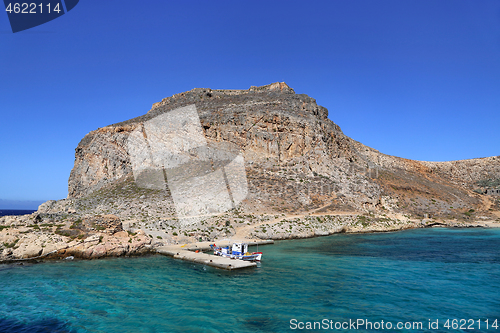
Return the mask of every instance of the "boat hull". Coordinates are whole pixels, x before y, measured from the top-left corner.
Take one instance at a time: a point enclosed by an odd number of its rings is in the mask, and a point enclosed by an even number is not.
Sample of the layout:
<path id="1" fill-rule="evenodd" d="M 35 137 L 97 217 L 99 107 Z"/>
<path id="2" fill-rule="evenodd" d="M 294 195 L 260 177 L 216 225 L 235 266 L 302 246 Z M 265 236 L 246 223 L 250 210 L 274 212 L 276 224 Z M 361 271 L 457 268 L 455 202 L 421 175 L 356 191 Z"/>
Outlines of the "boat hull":
<path id="1" fill-rule="evenodd" d="M 213 251 L 214 255 L 220 256 L 228 258 L 246 261 L 261 261 L 262 256 L 262 252 L 251 252 L 253 253 L 248 252 L 248 244 L 244 243 L 233 243 L 232 247 L 228 246 L 224 247 L 217 247 L 216 244 L 209 245 Z"/>
<path id="2" fill-rule="evenodd" d="M 262 252 L 256 252 L 249 254 L 242 255 L 238 255 L 227 253 L 225 253 L 221 251 L 215 250 L 213 255 L 216 255 L 233 259 L 248 261 L 261 261 L 262 256 Z"/>

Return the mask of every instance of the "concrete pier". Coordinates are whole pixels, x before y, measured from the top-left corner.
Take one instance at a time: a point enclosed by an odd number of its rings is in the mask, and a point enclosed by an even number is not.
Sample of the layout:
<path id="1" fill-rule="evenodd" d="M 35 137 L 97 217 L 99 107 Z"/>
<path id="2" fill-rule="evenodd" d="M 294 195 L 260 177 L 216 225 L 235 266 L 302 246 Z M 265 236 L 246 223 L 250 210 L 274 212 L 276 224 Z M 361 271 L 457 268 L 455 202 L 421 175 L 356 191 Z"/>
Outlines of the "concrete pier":
<path id="1" fill-rule="evenodd" d="M 205 242 L 203 243 L 197 243 L 181 245 L 171 245 L 159 247 L 155 250 L 160 254 L 171 256 L 175 259 L 179 259 L 202 264 L 222 269 L 231 270 L 258 266 L 255 262 L 232 259 L 201 252 L 210 250 L 210 244 L 214 243 Z M 262 241 L 258 240 L 259 241 L 244 241 L 250 245 L 270 244 L 275 243 L 271 240 L 266 240 Z M 220 246 L 224 247 L 236 241 L 220 241 L 215 243 Z M 195 250 L 201 251 L 196 254 Z"/>

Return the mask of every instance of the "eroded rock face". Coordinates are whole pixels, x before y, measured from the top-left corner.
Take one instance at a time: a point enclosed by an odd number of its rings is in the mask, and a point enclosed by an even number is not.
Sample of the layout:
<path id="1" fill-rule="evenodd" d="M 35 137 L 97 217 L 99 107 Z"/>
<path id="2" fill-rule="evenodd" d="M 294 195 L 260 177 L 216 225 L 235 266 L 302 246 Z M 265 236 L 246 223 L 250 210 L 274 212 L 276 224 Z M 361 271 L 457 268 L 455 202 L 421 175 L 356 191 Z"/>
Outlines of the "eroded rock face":
<path id="1" fill-rule="evenodd" d="M 91 193 L 107 184 L 128 174 L 132 171 L 128 154 L 126 150 L 126 144 L 129 134 L 136 126 L 119 126 L 117 127 L 108 127 L 91 132 L 85 136 L 79 144 L 75 151 L 75 163 L 70 175 L 68 193 L 69 198 L 80 197 Z"/>
<path id="2" fill-rule="evenodd" d="M 319 160 L 322 164 L 327 164 L 331 158 L 342 158 L 352 159 L 354 155 L 349 138 L 344 135 L 338 126 L 328 119 L 328 111 L 323 107 L 317 105 L 315 100 L 305 95 L 297 95 L 285 83 L 277 83 L 262 87 L 253 87 L 248 90 L 223 90 L 197 89 L 173 96 L 153 105 L 153 107 L 146 115 L 91 132 L 79 143 L 75 155 L 75 164 L 69 180 L 69 198 L 77 198 L 90 194 L 106 185 L 131 173 L 130 157 L 127 151 L 127 139 L 132 132 L 150 119 L 178 108 L 195 104 L 205 136 L 209 142 L 223 142 L 235 144 L 244 151 L 246 160 L 250 161 L 268 158 L 276 159 L 280 163 L 309 154 L 323 153 L 323 158 Z M 321 167 L 312 166 L 320 171 Z"/>
<path id="3" fill-rule="evenodd" d="M 76 148 L 75 163 L 69 181 L 69 200 L 88 197 L 125 179 L 132 174 L 131 160 L 127 148 L 127 143 L 132 133 L 141 133 L 145 123 L 154 118 L 186 106 L 196 106 L 201 126 L 208 145 L 226 144 L 234 146 L 242 152 L 249 181 L 248 195 L 242 209 L 251 211 L 264 202 L 280 202 L 279 206 L 287 211 L 314 209 L 332 203 L 332 207 L 362 211 L 382 211 L 389 208 L 381 202 L 381 196 L 390 197 L 393 203 L 390 209 L 423 216 L 426 212 L 448 214 L 487 204 L 480 195 L 472 192 L 479 180 L 487 178 L 500 178 L 500 157 L 451 162 L 421 162 L 385 155 L 345 136 L 337 125 L 328 119 L 328 111 L 307 95 L 297 94 L 284 83 L 274 83 L 263 87 L 252 87 L 247 90 L 215 90 L 198 88 L 172 96 L 154 104 L 151 110 L 142 116 L 96 130 L 86 135 Z M 130 204 L 125 201 L 119 204 L 122 211 L 138 204 Z M 94 204 L 101 212 L 105 209 Z"/>
<path id="4" fill-rule="evenodd" d="M 143 234 L 139 234 L 131 235 L 124 231 L 122 231 L 111 235 L 102 235 L 99 237 L 95 237 L 89 238 L 77 245 L 63 249 L 51 256 L 54 257 L 60 257 L 62 258 L 72 256 L 76 258 L 89 259 L 97 259 L 107 257 L 116 257 L 123 256 L 138 255 L 151 252 L 151 238 Z"/>
<path id="5" fill-rule="evenodd" d="M 57 223 L 32 224 L 33 220 L 33 215 L 2 217 L 0 232 L 0 262 L 7 261 L 27 260 L 60 259 L 71 256 L 76 258 L 91 259 L 96 259 L 105 257 L 137 255 L 152 252 L 151 246 L 153 239 L 141 230 L 134 232 L 124 231 L 120 219 L 114 215 L 98 216 L 90 216 L 82 220 L 57 221 Z"/>

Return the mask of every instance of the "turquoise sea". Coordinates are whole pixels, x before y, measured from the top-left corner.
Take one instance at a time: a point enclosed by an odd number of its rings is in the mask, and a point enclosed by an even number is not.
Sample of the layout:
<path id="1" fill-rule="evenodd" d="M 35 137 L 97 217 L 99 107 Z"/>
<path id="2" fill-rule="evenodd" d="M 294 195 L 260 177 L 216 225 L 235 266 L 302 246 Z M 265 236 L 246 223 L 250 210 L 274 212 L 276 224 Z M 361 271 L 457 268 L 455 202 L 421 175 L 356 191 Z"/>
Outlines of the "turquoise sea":
<path id="1" fill-rule="evenodd" d="M 391 233 L 346 235 L 342 234 L 312 239 L 284 241 L 258 248 L 265 253 L 260 268 L 229 272 L 159 256 L 82 261 L 65 261 L 34 264 L 0 266 L 0 332 L 263 332 L 326 331 L 326 322 L 330 331 L 357 332 L 486 332 L 500 332 L 500 328 L 491 327 L 495 319 L 500 319 L 500 229 L 426 229 Z M 345 327 L 350 321 L 368 320 L 373 326 Z M 397 329 L 394 325 L 422 322 L 422 327 Z M 382 322 L 393 325 L 392 329 L 380 328 Z M 316 330 L 304 328 L 316 322 Z M 452 319 L 467 319 L 466 326 L 461 322 Z M 439 326 L 429 328 L 429 321 L 435 323 Z M 450 328 L 443 327 L 449 318 Z"/>

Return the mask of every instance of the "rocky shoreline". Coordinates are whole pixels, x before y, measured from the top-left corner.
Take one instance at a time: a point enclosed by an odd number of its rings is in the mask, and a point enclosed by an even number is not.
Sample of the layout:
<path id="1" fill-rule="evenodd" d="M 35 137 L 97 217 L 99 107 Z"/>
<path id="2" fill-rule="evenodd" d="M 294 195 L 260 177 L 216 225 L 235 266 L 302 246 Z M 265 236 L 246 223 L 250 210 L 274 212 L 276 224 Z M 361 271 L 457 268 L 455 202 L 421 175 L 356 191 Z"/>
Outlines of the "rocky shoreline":
<path id="1" fill-rule="evenodd" d="M 80 224 L 72 222 L 52 223 L 37 223 L 37 213 L 21 216 L 5 216 L 0 218 L 0 263 L 27 260 L 76 258 L 89 259 L 95 259 L 109 257 L 140 255 L 148 253 L 155 253 L 152 249 L 153 239 L 140 230 L 134 233 L 123 230 L 121 223 L 116 217 L 103 217 L 100 224 L 96 224 L 92 231 L 82 232 L 86 228 L 85 221 Z"/>
<path id="2" fill-rule="evenodd" d="M 328 116 L 328 110 L 306 94 L 298 94 L 283 81 L 244 90 L 218 90 L 198 88 L 166 98 L 154 104 L 146 114 L 92 131 L 83 138 L 75 149 L 75 162 L 68 181 L 68 198 L 44 202 L 33 215 L 0 217 L 0 261 L 77 258 L 88 259 L 155 253 L 157 247 L 225 240 L 268 239 L 273 240 L 316 237 L 340 233 L 388 232 L 425 227 L 498 227 L 500 222 L 500 196 L 486 194 L 500 183 L 500 156 L 449 162 L 422 162 L 386 155 L 349 138 Z"/>
<path id="3" fill-rule="evenodd" d="M 124 229 L 120 219 L 112 215 L 84 219 L 79 223 L 42 223 L 36 224 L 38 213 L 21 216 L 5 216 L 0 218 L 0 263 L 11 263 L 28 261 L 36 262 L 65 259 L 97 259 L 113 257 L 124 257 L 156 254 L 156 248 L 168 245 L 188 244 L 194 247 L 202 241 L 193 237 L 177 237 L 167 240 L 148 234 L 141 229 L 130 227 Z M 265 222 L 237 227 L 234 231 L 222 238 L 204 240 L 217 243 L 223 239 L 246 240 L 274 240 L 299 239 L 326 236 L 338 233 L 360 233 L 393 232 L 411 229 L 439 227 L 458 228 L 485 228 L 500 227 L 500 223 L 496 221 L 469 222 L 436 220 L 432 219 L 416 220 L 394 215 L 390 217 L 342 213 L 342 215 L 327 215 L 277 216 Z"/>

